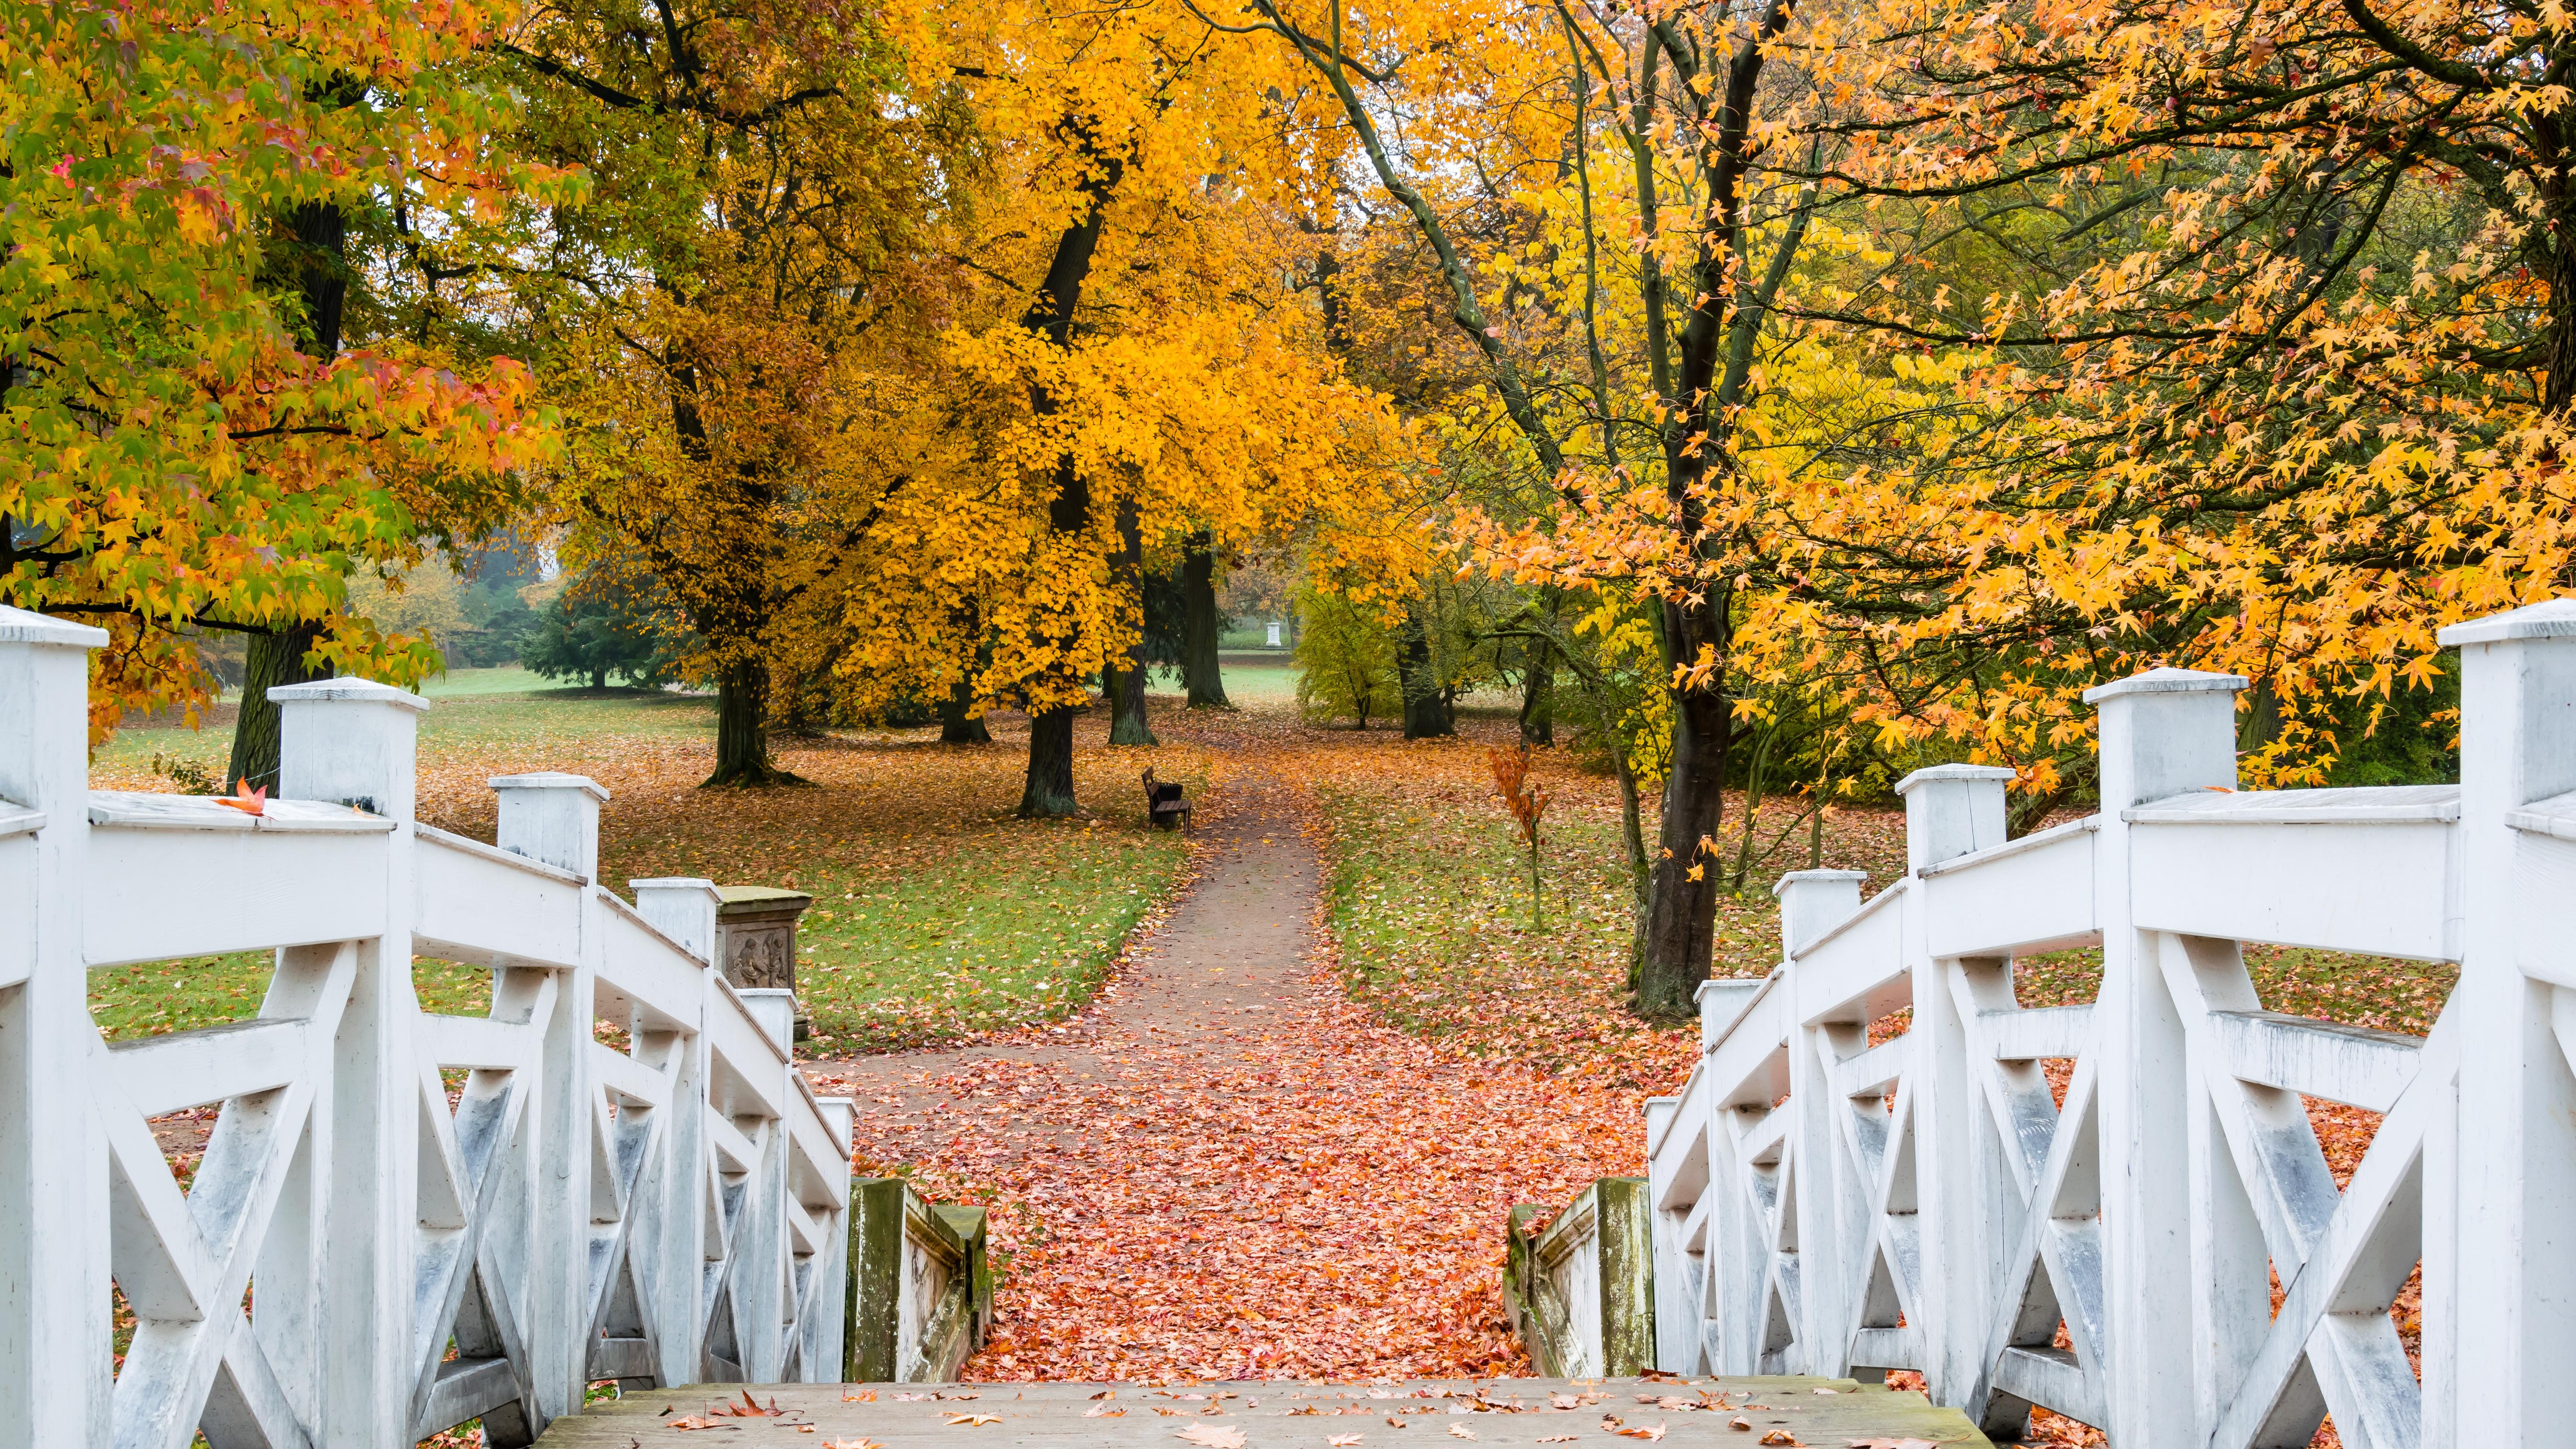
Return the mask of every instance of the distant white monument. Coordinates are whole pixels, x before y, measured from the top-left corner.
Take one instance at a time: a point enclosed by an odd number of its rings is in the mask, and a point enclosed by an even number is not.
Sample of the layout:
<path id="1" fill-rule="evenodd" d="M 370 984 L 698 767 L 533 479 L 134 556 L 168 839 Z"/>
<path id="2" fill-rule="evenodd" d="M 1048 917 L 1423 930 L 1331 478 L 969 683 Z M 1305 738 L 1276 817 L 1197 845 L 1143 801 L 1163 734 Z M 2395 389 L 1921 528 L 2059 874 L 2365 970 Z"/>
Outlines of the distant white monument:
<path id="1" fill-rule="evenodd" d="M 1282 637 L 1283 621 L 1268 621 L 1267 626 L 1267 646 L 1273 648 L 1282 647 Z"/>

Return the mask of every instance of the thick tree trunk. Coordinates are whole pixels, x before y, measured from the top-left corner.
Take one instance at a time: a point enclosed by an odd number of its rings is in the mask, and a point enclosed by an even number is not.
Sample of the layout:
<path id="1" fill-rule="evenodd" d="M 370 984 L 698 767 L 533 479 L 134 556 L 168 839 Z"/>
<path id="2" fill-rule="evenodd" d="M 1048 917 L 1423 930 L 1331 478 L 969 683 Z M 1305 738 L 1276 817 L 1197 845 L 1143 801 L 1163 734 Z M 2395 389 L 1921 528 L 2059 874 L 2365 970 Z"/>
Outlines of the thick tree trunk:
<path id="1" fill-rule="evenodd" d="M 281 755 L 279 707 L 267 698 L 268 688 L 322 679 L 328 671 L 305 664 L 305 655 L 319 641 L 319 625 L 307 622 L 248 636 L 244 684 L 224 785 L 230 787 L 245 779 L 253 787 L 275 791 Z"/>
<path id="2" fill-rule="evenodd" d="M 1455 728 L 1449 697 L 1436 675 L 1425 622 L 1410 608 L 1400 629 L 1398 663 L 1403 705 L 1404 737 L 1410 739 L 1454 736 Z"/>
<path id="3" fill-rule="evenodd" d="M 1140 646 L 1130 654 L 1128 667 L 1104 671 L 1104 690 L 1111 708 L 1110 744 L 1125 746 L 1151 746 L 1160 744 L 1147 719 L 1145 692 L 1147 677 Z"/>
<path id="4" fill-rule="evenodd" d="M 1185 604 L 1183 670 L 1188 708 L 1231 708 L 1223 687 L 1221 675 L 1219 615 L 1215 592 L 1215 560 L 1210 535 L 1203 531 L 1193 535 L 1186 550 L 1181 580 Z"/>
<path id="5" fill-rule="evenodd" d="M 992 740 L 983 716 L 973 713 L 974 698 L 971 686 L 966 680 L 961 680 L 953 684 L 938 706 L 942 729 L 940 742 L 944 744 L 990 744 Z"/>
<path id="6" fill-rule="evenodd" d="M 1657 853 L 1644 933 L 1645 954 L 1637 974 L 1634 1010 L 1648 1017 L 1680 1017 L 1693 1011 L 1696 986 L 1709 977 L 1718 887 L 1714 846 L 1721 824 L 1731 719 L 1721 684 L 1675 692 L 1671 768 L 1664 787 Z M 1711 646 L 1720 660 L 1727 656 L 1715 620 L 1725 606 L 1722 596 L 1697 605 L 1665 604 L 1667 656 L 1683 660 L 1697 657 L 1703 644 Z"/>
<path id="7" fill-rule="evenodd" d="M 719 675 L 718 759 L 715 771 L 703 782 L 703 786 L 802 784 L 803 780 L 773 765 L 767 750 L 768 671 L 764 662 L 756 659 L 728 664 Z"/>
<path id="8" fill-rule="evenodd" d="M 1073 780 L 1073 726 L 1079 707 L 1063 707 L 1038 711 L 1031 716 L 1031 738 L 1023 799 L 1017 812 L 1024 818 L 1062 817 L 1077 812 Z"/>

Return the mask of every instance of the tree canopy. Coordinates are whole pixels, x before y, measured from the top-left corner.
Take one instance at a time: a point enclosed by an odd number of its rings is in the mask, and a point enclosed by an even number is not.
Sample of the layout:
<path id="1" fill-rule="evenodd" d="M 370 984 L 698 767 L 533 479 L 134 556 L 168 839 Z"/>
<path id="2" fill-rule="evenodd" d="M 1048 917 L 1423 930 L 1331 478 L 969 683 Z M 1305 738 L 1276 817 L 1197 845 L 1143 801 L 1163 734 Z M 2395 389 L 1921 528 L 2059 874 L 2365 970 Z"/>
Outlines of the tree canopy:
<path id="1" fill-rule="evenodd" d="M 2566 411 L 2576 387 L 2576 252 L 2567 165 L 2569 19 L 2554 9 L 2336 0 L 1882 0 L 1802 10 L 1782 0 L 1169 1 L 794 5 L 748 0 L 402 8 L 10 7 L 0 317 L 14 447 L 0 453 L 0 572 L 10 600 L 108 623 L 102 710 L 203 699 L 189 631 L 308 629 L 311 657 L 409 679 L 432 651 L 349 605 L 349 583 L 505 528 L 549 536 L 592 586 L 669 608 L 670 666 L 724 698 L 715 784 L 772 782 L 770 714 L 943 712 L 954 739 L 987 707 L 1029 711 L 1026 814 L 1071 810 L 1071 716 L 1104 686 L 1131 741 L 1156 579 L 1186 581 L 1192 658 L 1214 655 L 1208 580 L 1233 555 L 1292 560 L 1319 657 L 1348 667 L 1309 700 L 1437 734 L 1467 680 L 1520 689 L 1524 741 L 1567 730 L 1627 788 L 1641 1010 L 1678 1012 L 1707 966 L 1711 903 L 1750 869 L 1720 813 L 1728 787 L 1821 801 L 1942 758 L 2010 764 L 2025 823 L 2089 790 L 2085 687 L 2153 663 L 2244 672 L 2247 775 L 2263 783 L 2343 779 L 2389 730 L 2446 740 L 2438 628 L 2570 587 Z"/>

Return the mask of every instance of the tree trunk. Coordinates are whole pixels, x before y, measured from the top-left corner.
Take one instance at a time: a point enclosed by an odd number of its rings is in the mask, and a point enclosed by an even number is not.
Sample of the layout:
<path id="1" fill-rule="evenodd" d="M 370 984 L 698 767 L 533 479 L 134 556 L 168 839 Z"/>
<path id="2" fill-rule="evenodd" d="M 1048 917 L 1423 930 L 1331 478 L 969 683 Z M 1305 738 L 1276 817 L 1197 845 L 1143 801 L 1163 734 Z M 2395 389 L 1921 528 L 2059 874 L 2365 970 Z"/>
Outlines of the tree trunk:
<path id="1" fill-rule="evenodd" d="M 1210 534 L 1202 530 L 1191 537 L 1185 555 L 1182 582 L 1185 604 L 1183 668 L 1188 708 L 1231 708 L 1221 681 L 1219 614 L 1215 592 L 1215 561 Z"/>
<path id="2" fill-rule="evenodd" d="M 971 684 L 962 678 L 954 684 L 939 704 L 939 713 L 942 727 L 940 741 L 944 744 L 991 744 L 992 740 L 983 717 L 972 713 L 974 700 Z"/>
<path id="3" fill-rule="evenodd" d="M 266 688 L 321 678 L 321 672 L 307 669 L 302 659 L 320 639 L 319 621 L 293 620 L 277 631 L 249 635 L 243 700 L 238 713 L 227 785 L 247 777 L 253 786 L 274 788 L 281 752 L 278 710 L 266 699 Z M 313 203 L 298 207 L 286 216 L 294 247 L 294 281 L 303 301 L 304 325 L 298 340 L 309 356 L 327 363 L 335 358 L 341 344 L 347 277 L 345 257 L 345 217 L 335 205 Z"/>
<path id="4" fill-rule="evenodd" d="M 1145 696 L 1147 679 L 1144 642 L 1141 634 L 1125 652 L 1124 665 L 1114 665 L 1104 671 L 1104 691 L 1111 711 L 1110 744 L 1118 746 L 1151 746 L 1159 743 L 1147 721 Z M 1130 497 L 1119 502 L 1116 521 L 1120 547 L 1112 577 L 1136 599 L 1141 623 L 1144 604 L 1140 523 L 1136 502 Z"/>
<path id="5" fill-rule="evenodd" d="M 1434 665 L 1426 623 L 1409 607 L 1401 629 L 1398 662 L 1404 714 L 1404 739 L 1454 736 L 1455 730 L 1449 695 L 1434 676 Z"/>
<path id="6" fill-rule="evenodd" d="M 1674 692 L 1671 768 L 1665 786 L 1645 932 L 1645 956 L 1639 970 L 1633 1009 L 1647 1017 L 1679 1017 L 1693 1011 L 1696 986 L 1709 977 L 1718 886 L 1714 843 L 1721 826 L 1731 720 L 1721 682 Z M 1704 643 L 1726 658 L 1715 617 L 1726 607 L 1722 597 L 1694 605 L 1664 604 L 1669 659 L 1696 659 Z"/>
<path id="7" fill-rule="evenodd" d="M 1518 722 L 1520 738 L 1525 745 L 1553 745 L 1552 713 L 1554 680 L 1553 646 L 1543 639 L 1531 642 L 1529 659 L 1524 672 L 1524 687 Z"/>
<path id="8" fill-rule="evenodd" d="M 1130 654 L 1128 667 L 1111 669 L 1104 672 L 1104 690 L 1111 707 L 1110 745 L 1151 746 L 1160 744 L 1147 719 L 1145 692 L 1147 677 L 1140 646 Z"/>
<path id="9" fill-rule="evenodd" d="M 1024 818 L 1062 817 L 1077 812 L 1073 780 L 1073 723 L 1081 709 L 1069 706 L 1038 711 L 1031 715 L 1031 737 L 1024 793 L 1018 812 Z"/>
<path id="10" fill-rule="evenodd" d="M 607 675 L 605 669 L 594 669 L 591 673 L 592 682 L 591 687 L 596 691 L 605 689 Z"/>
<path id="11" fill-rule="evenodd" d="M 243 690 L 224 785 L 230 787 L 245 779 L 252 787 L 276 790 L 281 754 L 279 707 L 268 699 L 267 689 L 325 678 L 325 669 L 307 666 L 304 658 L 321 637 L 318 623 L 299 622 L 277 631 L 248 635 Z"/>
<path id="12" fill-rule="evenodd" d="M 1071 327 L 1103 228 L 1105 201 L 1123 176 L 1124 156 L 1098 153 L 1088 122 L 1070 117 L 1067 122 L 1099 165 L 1082 183 L 1087 205 L 1080 219 L 1060 233 L 1037 294 L 1022 319 L 1022 326 L 1060 351 L 1069 349 Z M 1076 811 L 1072 785 L 1072 719 L 1076 705 L 1032 710 L 1030 747 L 1019 814 L 1024 818 L 1067 815 Z M 1090 481 L 1069 452 L 1058 458 L 1048 518 L 1051 531 L 1058 536 L 1083 532 L 1092 526 Z M 1034 413 L 1045 417 L 1058 411 L 1058 399 L 1039 386 L 1031 398 Z M 1069 632 L 1075 627 L 1068 619 L 1058 624 Z M 1060 678 L 1052 682 L 1068 686 L 1071 681 Z"/>
<path id="13" fill-rule="evenodd" d="M 756 659 L 729 663 L 719 675 L 718 761 L 715 771 L 702 783 L 702 787 L 737 785 L 756 786 L 806 783 L 771 763 L 767 749 L 767 714 L 768 674 L 765 662 Z"/>

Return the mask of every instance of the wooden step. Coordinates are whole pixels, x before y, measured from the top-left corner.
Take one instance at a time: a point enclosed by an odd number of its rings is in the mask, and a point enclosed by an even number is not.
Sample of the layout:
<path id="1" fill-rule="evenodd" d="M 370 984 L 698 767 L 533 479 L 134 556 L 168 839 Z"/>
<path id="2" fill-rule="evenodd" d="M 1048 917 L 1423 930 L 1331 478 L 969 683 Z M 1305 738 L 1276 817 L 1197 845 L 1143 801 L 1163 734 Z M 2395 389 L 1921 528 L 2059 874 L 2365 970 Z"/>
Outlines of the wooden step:
<path id="1" fill-rule="evenodd" d="M 1327 1449 L 1332 1436 L 1357 1435 L 1360 1449 L 1428 1449 L 1434 1445 L 1532 1446 L 1563 1442 L 1600 1447 L 1648 1443 L 1757 1449 L 1765 1441 L 1831 1449 L 1876 1440 L 1890 1446 L 1988 1449 L 1989 1442 L 1960 1411 L 1930 1405 L 1921 1394 L 1843 1379 L 1767 1377 L 1586 1381 L 1519 1379 L 1344 1385 L 1284 1383 L 865 1385 L 704 1385 L 636 1391 L 549 1426 L 538 1449 L 764 1449 L 768 1446 L 996 1449 L 1006 1445 L 1240 1449 Z M 744 1416 L 745 1398 L 776 1415 Z"/>

